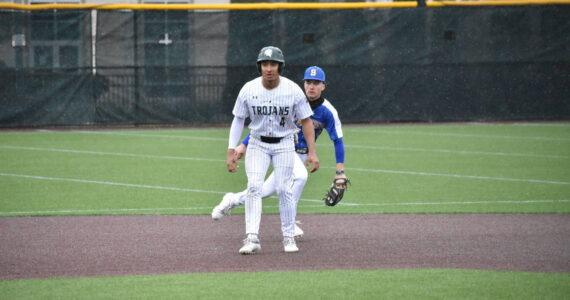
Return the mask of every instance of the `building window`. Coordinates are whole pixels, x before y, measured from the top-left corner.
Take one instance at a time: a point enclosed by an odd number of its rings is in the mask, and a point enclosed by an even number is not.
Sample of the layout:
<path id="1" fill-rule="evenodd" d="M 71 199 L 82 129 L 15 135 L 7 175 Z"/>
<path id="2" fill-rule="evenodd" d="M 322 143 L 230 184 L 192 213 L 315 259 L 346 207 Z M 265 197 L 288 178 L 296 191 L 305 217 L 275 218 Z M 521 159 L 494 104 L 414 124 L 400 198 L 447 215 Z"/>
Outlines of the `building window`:
<path id="1" fill-rule="evenodd" d="M 30 62 L 32 68 L 52 69 L 67 68 L 75 68 L 80 66 L 80 54 L 84 13 L 79 12 L 61 11 L 35 11 L 30 13 L 30 43 L 31 51 Z"/>
<path id="2" fill-rule="evenodd" d="M 190 31 L 190 13 L 186 11 L 146 11 L 142 13 L 143 25 L 143 38 L 144 64 L 145 68 L 144 73 L 144 83 L 146 87 L 147 95 L 153 97 L 185 97 L 189 92 L 189 69 L 190 51 L 189 47 Z"/>

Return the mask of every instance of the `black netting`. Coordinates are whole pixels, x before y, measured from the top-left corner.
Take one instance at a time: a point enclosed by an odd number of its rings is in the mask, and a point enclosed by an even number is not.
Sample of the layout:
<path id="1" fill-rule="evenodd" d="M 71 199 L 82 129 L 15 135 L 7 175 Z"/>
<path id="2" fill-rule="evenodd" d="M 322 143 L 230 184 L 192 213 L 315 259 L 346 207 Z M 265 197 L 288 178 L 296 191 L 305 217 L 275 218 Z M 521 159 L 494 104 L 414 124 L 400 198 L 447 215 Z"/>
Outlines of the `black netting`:
<path id="1" fill-rule="evenodd" d="M 570 34 L 570 6 L 543 6 L 414 8 L 349 10 L 163 11 L 0 11 L 0 127 L 68 125 L 212 124 L 229 122 L 235 98 L 243 83 L 258 76 L 255 61 L 259 49 L 268 45 L 279 46 L 285 54 L 284 76 L 299 82 L 306 66 L 319 65 L 327 71 L 328 86 L 326 94 L 339 110 L 344 122 L 441 121 L 541 119 L 570 119 Z"/>

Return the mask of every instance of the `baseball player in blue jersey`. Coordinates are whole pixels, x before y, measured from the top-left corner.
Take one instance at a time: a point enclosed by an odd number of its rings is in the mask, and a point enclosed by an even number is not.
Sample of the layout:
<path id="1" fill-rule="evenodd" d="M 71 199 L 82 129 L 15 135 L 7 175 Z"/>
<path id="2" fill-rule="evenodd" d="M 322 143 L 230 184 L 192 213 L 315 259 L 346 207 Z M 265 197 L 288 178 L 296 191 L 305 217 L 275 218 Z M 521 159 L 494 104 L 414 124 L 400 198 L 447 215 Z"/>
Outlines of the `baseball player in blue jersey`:
<path id="1" fill-rule="evenodd" d="M 301 120 L 302 132 L 306 136 L 308 157 L 306 161 L 308 165 L 312 164 L 312 173 L 319 168 L 319 161 L 316 154 L 313 123 L 310 118 L 313 113 L 304 93 L 294 82 L 280 75 L 285 63 L 282 51 L 278 47 L 269 46 L 261 49 L 257 59 L 257 66 L 261 76 L 246 83 L 239 92 L 233 111 L 234 118 L 230 129 L 227 162 L 228 171 L 235 172 L 241 155 L 234 150 L 240 140 L 246 118 L 250 118 L 250 137 L 245 162 L 248 183 L 245 201 L 246 238 L 243 245 L 239 250 L 239 254 L 254 254 L 260 251 L 259 228 L 262 210 L 261 193 L 264 181 L 270 162 L 273 166 L 276 188 L 279 200 L 284 252 L 298 252 L 294 237 L 296 210 L 296 203 L 291 189 L 293 178 L 293 169 L 295 157 L 294 136 L 297 129 L 295 120 Z"/>
<path id="2" fill-rule="evenodd" d="M 322 132 L 325 128 L 334 144 L 336 163 L 336 173 L 335 178 L 346 178 L 344 171 L 344 149 L 342 128 L 341 123 L 336 110 L 329 101 L 324 98 L 322 94 L 325 89 L 325 72 L 320 68 L 315 65 L 306 69 L 303 79 L 305 92 L 313 112 L 311 118 L 313 122 L 315 130 L 315 140 Z M 292 188 L 295 201 L 295 208 L 299 200 L 307 180 L 308 173 L 303 163 L 306 160 L 308 152 L 308 145 L 303 132 L 299 131 L 297 141 L 295 146 L 297 155 L 293 169 L 293 184 Z M 232 208 L 243 204 L 246 199 L 247 190 L 239 193 L 227 193 L 223 198 L 219 205 L 214 208 L 212 212 L 212 219 L 217 220 L 228 214 Z M 266 180 L 263 185 L 261 193 L 261 197 L 265 198 L 273 195 L 276 191 L 275 175 L 272 173 Z M 250 141 L 250 135 L 248 135 L 236 149 L 237 156 L 240 157 L 246 152 L 246 148 Z M 295 237 L 303 236 L 303 230 L 295 224 Z"/>

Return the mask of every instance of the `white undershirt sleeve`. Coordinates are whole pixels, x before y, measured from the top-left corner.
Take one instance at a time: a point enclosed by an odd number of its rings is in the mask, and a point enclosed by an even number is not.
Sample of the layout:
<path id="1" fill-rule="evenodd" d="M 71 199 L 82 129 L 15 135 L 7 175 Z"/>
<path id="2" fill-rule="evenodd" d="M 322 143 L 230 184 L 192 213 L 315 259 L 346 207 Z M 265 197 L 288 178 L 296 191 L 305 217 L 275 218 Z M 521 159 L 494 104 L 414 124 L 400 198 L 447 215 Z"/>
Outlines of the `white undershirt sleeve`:
<path id="1" fill-rule="evenodd" d="M 239 142 L 244 128 L 245 118 L 239 118 L 241 117 L 234 116 L 234 118 L 232 122 L 230 130 L 229 139 L 228 149 L 235 149 Z"/>

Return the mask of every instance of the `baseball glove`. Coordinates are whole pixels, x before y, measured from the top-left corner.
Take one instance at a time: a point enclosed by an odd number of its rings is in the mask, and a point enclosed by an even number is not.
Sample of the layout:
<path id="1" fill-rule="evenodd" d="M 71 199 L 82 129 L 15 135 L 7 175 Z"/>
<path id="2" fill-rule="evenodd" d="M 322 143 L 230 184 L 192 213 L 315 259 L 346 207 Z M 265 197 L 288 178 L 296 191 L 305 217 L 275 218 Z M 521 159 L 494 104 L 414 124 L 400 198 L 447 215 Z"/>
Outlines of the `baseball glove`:
<path id="1" fill-rule="evenodd" d="M 339 203 L 342 199 L 344 195 L 345 190 L 346 190 L 348 185 L 350 182 L 348 178 L 335 178 L 332 185 L 328 191 L 324 199 L 326 205 L 329 206 L 334 206 Z"/>

